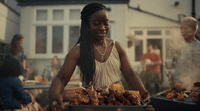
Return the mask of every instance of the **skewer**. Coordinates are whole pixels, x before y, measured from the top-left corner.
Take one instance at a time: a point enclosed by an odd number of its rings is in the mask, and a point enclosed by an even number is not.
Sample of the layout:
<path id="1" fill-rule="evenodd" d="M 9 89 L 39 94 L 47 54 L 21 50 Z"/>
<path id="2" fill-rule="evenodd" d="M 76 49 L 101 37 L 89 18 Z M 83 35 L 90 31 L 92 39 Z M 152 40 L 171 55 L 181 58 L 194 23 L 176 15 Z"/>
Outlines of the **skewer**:
<path id="1" fill-rule="evenodd" d="M 183 104 L 188 98 L 192 98 L 192 95 L 200 89 L 200 86 L 198 89 L 193 91 L 193 93 L 189 94 L 189 96 L 185 99 L 183 100 Z M 193 87 L 195 87 L 194 85 Z"/>
<path id="2" fill-rule="evenodd" d="M 91 86 L 91 90 L 94 91 L 93 84 L 92 86 L 92 81 L 88 84 Z"/>
<path id="3" fill-rule="evenodd" d="M 92 89 L 90 90 L 94 91 L 93 85 L 91 85 Z"/>
<path id="4" fill-rule="evenodd" d="M 81 86 L 79 87 L 85 90 L 87 89 Z"/>

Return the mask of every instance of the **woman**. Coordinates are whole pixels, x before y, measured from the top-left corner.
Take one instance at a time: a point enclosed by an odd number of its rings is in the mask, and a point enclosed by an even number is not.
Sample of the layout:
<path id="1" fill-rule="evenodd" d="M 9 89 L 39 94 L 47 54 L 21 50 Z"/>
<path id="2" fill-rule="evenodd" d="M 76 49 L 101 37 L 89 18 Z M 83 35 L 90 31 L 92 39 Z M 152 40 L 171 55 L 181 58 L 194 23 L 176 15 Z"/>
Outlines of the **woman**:
<path id="1" fill-rule="evenodd" d="M 51 61 L 51 65 L 46 67 L 45 68 L 42 75 L 43 76 L 47 78 L 50 83 L 57 74 L 60 69 L 61 65 L 59 60 L 57 56 L 54 56 L 52 60 Z"/>
<path id="2" fill-rule="evenodd" d="M 15 58 L 20 61 L 22 67 L 20 68 L 22 71 L 23 72 L 19 75 L 24 75 L 24 71 L 27 72 L 29 71 L 29 68 L 26 67 L 26 55 L 25 57 L 22 45 L 24 41 L 24 37 L 20 34 L 15 34 L 12 39 L 11 43 L 8 45 L 4 47 L 4 51 L 6 54 L 11 56 Z"/>
<path id="3" fill-rule="evenodd" d="M 53 103 L 58 103 L 56 106 L 58 110 L 64 107 L 63 103 L 63 99 L 62 92 L 65 86 L 69 81 L 77 64 L 80 68 L 81 72 L 82 83 L 85 88 L 91 81 L 95 89 L 96 88 L 106 88 L 106 84 L 107 85 L 115 83 L 120 83 L 121 77 L 121 72 L 128 83 L 131 89 L 138 90 L 141 94 L 143 98 L 149 99 L 149 93 L 144 87 L 140 79 L 136 75 L 132 69 L 127 56 L 125 50 L 120 43 L 110 39 L 106 37 L 107 34 L 110 28 L 108 12 L 105 6 L 101 4 L 97 3 L 93 3 L 86 5 L 83 9 L 81 13 L 81 35 L 79 39 L 78 43 L 67 55 L 64 63 L 61 69 L 57 75 L 54 79 L 51 85 L 49 92 L 50 106 L 52 110 Z"/>

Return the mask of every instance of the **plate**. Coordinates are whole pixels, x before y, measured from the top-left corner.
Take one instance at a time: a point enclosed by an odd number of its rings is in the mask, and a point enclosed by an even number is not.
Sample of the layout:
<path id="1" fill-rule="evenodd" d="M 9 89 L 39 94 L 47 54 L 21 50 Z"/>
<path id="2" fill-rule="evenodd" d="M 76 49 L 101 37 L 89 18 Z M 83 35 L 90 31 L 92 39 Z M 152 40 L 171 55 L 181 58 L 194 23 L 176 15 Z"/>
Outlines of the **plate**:
<path id="1" fill-rule="evenodd" d="M 43 82 L 39 82 L 35 84 L 40 85 L 50 85 L 49 81 L 48 83 Z"/>

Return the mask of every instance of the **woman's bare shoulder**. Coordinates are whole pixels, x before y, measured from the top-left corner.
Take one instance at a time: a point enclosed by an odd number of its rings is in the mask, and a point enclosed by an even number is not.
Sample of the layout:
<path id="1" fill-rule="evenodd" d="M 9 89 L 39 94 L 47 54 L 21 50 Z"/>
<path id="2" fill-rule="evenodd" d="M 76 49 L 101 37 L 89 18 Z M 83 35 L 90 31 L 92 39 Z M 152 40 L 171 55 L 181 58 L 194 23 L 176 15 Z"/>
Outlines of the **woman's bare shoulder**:
<path id="1" fill-rule="evenodd" d="M 80 57 L 80 45 L 76 45 L 75 47 L 71 49 L 67 55 L 67 57 L 79 59 Z"/>
<path id="2" fill-rule="evenodd" d="M 107 44 L 110 45 L 114 43 L 114 40 L 110 39 L 111 38 L 106 37 Z"/>
<path id="3" fill-rule="evenodd" d="M 115 44 L 117 50 L 119 54 L 124 54 L 125 52 L 125 50 L 123 46 L 120 42 L 116 41 Z"/>

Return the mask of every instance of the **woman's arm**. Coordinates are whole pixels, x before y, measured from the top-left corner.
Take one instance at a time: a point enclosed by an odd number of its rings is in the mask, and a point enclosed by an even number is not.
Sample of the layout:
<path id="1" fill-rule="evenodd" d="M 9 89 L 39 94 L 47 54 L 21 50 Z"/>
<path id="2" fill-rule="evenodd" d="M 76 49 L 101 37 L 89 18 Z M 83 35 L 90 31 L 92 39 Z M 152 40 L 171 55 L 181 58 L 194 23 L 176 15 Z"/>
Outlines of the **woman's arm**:
<path id="1" fill-rule="evenodd" d="M 121 65 L 121 71 L 124 77 L 129 85 L 131 89 L 140 91 L 141 92 L 145 90 L 145 88 L 142 82 L 139 77 L 135 74 L 131 66 L 126 53 L 124 47 L 123 49 L 122 45 L 117 42 L 116 43 L 116 47 L 118 51 L 120 59 Z"/>
<path id="2" fill-rule="evenodd" d="M 29 72 L 29 68 L 26 67 L 26 61 L 27 60 L 23 59 L 23 70 L 24 68 L 25 72 Z"/>
<path id="3" fill-rule="evenodd" d="M 52 107 L 52 103 L 53 101 L 57 101 L 57 102 L 62 109 L 63 101 L 62 93 L 65 86 L 66 86 L 70 79 L 75 69 L 77 64 L 80 57 L 80 46 L 76 46 L 75 48 L 70 51 L 67 55 L 63 65 L 62 66 L 60 70 L 56 76 L 53 80 L 51 86 L 49 90 L 49 94 L 50 104 L 49 102 L 50 107 Z"/>
<path id="4" fill-rule="evenodd" d="M 124 47 L 123 49 L 122 45 L 117 42 L 116 43 L 116 47 L 118 51 L 120 59 L 121 65 L 121 71 L 125 79 L 129 85 L 131 89 L 136 90 L 138 90 L 140 93 L 145 102 L 149 103 L 150 101 L 150 96 L 148 92 L 145 88 L 141 80 L 134 72 L 131 66 L 126 53 Z"/>

